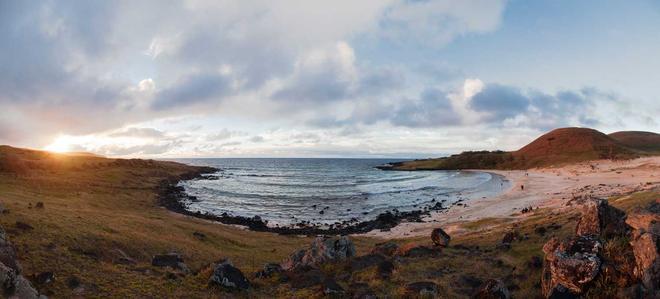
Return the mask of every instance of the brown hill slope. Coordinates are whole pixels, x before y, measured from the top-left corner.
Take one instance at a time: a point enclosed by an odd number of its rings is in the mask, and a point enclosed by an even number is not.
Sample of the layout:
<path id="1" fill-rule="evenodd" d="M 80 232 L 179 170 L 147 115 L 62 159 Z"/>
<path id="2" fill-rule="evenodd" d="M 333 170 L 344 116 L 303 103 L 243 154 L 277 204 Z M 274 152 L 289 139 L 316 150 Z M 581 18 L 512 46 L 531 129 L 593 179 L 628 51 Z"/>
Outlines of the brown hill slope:
<path id="1" fill-rule="evenodd" d="M 556 129 L 541 136 L 519 150 L 511 152 L 493 151 L 466 152 L 443 158 L 410 161 L 398 163 L 380 168 L 388 170 L 422 170 L 479 169 L 524 169 L 565 164 L 598 159 L 630 159 L 638 156 L 639 152 L 627 146 L 605 134 L 594 129 L 570 127 Z"/>
<path id="2" fill-rule="evenodd" d="M 635 157 L 636 153 L 624 145 L 605 134 L 594 129 L 570 127 L 556 129 L 539 137 L 527 145 L 512 153 L 516 161 L 513 165 L 519 165 L 526 168 L 578 162 L 582 161 L 600 159 L 623 159 Z"/>
<path id="3" fill-rule="evenodd" d="M 642 151 L 649 152 L 660 152 L 660 135 L 652 132 L 636 131 L 621 131 L 619 132 L 612 133 L 608 135 L 608 136 L 630 148 Z"/>

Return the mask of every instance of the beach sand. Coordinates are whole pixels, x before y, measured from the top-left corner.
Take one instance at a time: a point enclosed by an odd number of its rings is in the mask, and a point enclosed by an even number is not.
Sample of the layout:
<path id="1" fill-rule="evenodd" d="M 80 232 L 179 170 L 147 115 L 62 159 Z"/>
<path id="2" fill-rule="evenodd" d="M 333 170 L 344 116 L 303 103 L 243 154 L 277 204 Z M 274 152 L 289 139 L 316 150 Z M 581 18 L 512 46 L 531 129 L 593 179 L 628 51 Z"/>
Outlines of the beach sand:
<path id="1" fill-rule="evenodd" d="M 463 203 L 466 205 L 455 205 L 447 210 L 433 213 L 424 219 L 424 223 L 402 223 L 389 231 L 373 231 L 362 235 L 387 239 L 394 238 L 406 238 L 424 235 L 429 235 L 433 228 L 441 227 L 450 234 L 461 234 L 464 230 L 461 224 L 468 222 L 489 218 L 504 218 L 514 221 L 527 215 L 521 212 L 525 207 L 540 208 L 566 209 L 566 203 L 575 196 L 590 194 L 594 196 L 604 198 L 654 188 L 660 185 L 660 157 L 647 157 L 631 160 L 616 161 L 606 160 L 598 160 L 560 167 L 533 169 L 526 171 L 505 171 L 483 170 L 489 172 L 499 174 L 511 181 L 511 187 L 499 196 L 472 199 Z"/>

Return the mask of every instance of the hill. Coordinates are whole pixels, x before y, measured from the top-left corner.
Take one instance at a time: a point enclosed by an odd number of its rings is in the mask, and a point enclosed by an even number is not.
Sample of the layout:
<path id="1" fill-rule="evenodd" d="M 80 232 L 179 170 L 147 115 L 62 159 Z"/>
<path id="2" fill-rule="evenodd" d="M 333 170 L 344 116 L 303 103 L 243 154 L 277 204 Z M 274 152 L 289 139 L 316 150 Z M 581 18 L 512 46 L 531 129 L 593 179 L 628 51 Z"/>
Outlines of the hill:
<path id="1" fill-rule="evenodd" d="M 480 169 L 527 169 L 535 167 L 544 167 L 600 159 L 631 159 L 647 153 L 638 150 L 639 146 L 629 146 L 627 142 L 622 142 L 594 129 L 570 127 L 556 129 L 543 135 L 516 151 L 509 152 L 499 151 L 473 151 L 442 158 L 410 161 L 402 162 L 384 166 L 379 168 L 386 170 L 423 170 Z M 642 138 L 630 138 L 636 141 Z"/>
<path id="2" fill-rule="evenodd" d="M 646 152 L 660 153 L 660 134 L 655 133 L 651 132 L 637 131 L 620 131 L 609 134 L 608 136 L 626 146 L 633 149 Z"/>

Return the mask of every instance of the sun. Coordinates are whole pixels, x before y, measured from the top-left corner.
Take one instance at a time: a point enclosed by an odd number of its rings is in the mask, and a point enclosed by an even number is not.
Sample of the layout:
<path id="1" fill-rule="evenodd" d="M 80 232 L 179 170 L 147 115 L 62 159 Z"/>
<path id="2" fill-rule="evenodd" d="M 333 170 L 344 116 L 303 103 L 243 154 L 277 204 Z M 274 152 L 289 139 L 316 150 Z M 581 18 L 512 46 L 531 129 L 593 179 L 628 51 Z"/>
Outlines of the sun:
<path id="1" fill-rule="evenodd" d="M 61 153 L 65 153 L 71 151 L 72 147 L 71 140 L 65 136 L 61 136 L 56 138 L 54 142 L 44 147 L 44 150 L 52 152 Z"/>

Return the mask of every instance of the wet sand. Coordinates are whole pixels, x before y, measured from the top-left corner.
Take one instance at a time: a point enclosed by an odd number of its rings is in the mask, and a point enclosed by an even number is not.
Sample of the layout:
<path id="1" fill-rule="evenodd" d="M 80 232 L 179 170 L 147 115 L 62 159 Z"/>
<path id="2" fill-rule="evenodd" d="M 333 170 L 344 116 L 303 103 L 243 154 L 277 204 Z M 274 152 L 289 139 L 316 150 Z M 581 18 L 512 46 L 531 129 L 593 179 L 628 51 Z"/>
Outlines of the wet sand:
<path id="1" fill-rule="evenodd" d="M 462 230 L 460 224 L 486 218 L 508 218 L 515 219 L 527 216 L 520 211 L 527 207 L 553 208 L 560 209 L 565 208 L 565 203 L 575 196 L 587 194 L 603 198 L 611 196 L 626 194 L 636 191 L 646 190 L 660 186 L 660 157 L 648 157 L 631 160 L 621 161 L 601 160 L 585 162 L 567 166 L 536 169 L 525 171 L 503 171 L 483 170 L 506 177 L 511 183 L 509 188 L 499 196 L 478 198 L 466 201 L 464 205 L 455 205 L 446 211 L 434 212 L 424 219 L 424 223 L 402 223 L 388 231 L 372 231 L 362 235 L 389 239 L 394 238 L 404 238 L 430 234 L 431 230 L 436 227 L 443 227 L 449 234 L 460 234 Z"/>

